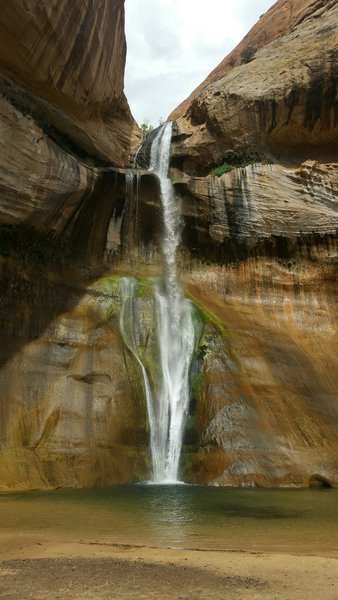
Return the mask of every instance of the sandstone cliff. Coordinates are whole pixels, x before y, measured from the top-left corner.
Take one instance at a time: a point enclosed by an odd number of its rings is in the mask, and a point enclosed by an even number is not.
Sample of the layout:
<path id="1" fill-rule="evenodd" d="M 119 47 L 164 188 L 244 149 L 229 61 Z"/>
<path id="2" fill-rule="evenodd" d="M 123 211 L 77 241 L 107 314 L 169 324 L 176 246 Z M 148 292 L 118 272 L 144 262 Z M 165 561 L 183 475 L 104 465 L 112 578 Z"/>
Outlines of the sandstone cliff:
<path id="1" fill-rule="evenodd" d="M 174 120 L 185 114 L 186 111 L 194 99 L 209 85 L 220 80 L 223 77 L 233 68 L 240 65 L 252 55 L 272 42 L 291 32 L 294 28 L 307 18 L 312 16 L 317 10 L 325 8 L 328 3 L 324 0 L 279 0 L 264 14 L 260 16 L 260 19 L 244 37 L 241 41 L 220 63 L 192 93 L 170 114 L 169 119 Z M 253 50 L 248 52 L 248 48 Z"/>
<path id="2" fill-rule="evenodd" d="M 233 54 L 229 71 L 227 58 L 178 114 L 173 143 L 172 180 L 182 205 L 184 224 L 178 267 L 181 281 L 197 308 L 203 331 L 192 366 L 192 399 L 185 434 L 182 464 L 186 481 L 227 485 L 337 485 L 338 418 L 336 353 L 337 175 L 337 120 L 335 54 L 337 45 L 337 11 L 336 2 L 279 0 Z M 140 337 L 150 370 L 156 368 L 153 337 L 155 324 L 149 288 L 160 270 L 161 211 L 156 178 L 140 170 L 137 176 L 116 167 L 128 165 L 138 137 L 123 97 L 123 2 L 51 4 L 47 7 L 27 2 L 13 2 L 4 12 L 1 46 L 2 84 L 0 158 L 1 379 L 0 416 L 0 486 L 8 488 L 101 485 L 149 477 L 148 430 L 141 370 L 123 340 L 118 326 L 121 307 L 121 275 L 139 276 Z M 258 49 L 251 62 L 239 64 L 241 51 L 250 44 Z M 61 19 L 63 8 L 71 17 L 64 28 Z M 108 41 L 108 22 L 117 28 Z M 101 165 L 100 160 L 109 161 L 115 168 Z M 44 60 L 46 46 L 52 54 Z M 114 44 L 112 59 L 106 56 Z"/>
<path id="3" fill-rule="evenodd" d="M 130 160 L 140 137 L 123 92 L 126 48 L 124 32 L 124 2 L 120 0 L 105 0 L 99 3 L 63 0 L 41 3 L 30 0 L 15 0 L 2 7 L 0 26 L 0 72 L 3 77 L 0 82 L 0 90 L 7 96 L 25 113 L 31 114 L 50 131 L 52 126 L 87 154 L 102 158 L 117 166 L 125 166 Z"/>
<path id="4" fill-rule="evenodd" d="M 116 319 L 118 303 L 118 284 L 114 280 L 109 288 L 104 279 L 86 287 L 74 273 L 72 279 L 66 278 L 50 268 L 42 250 L 38 260 L 33 255 L 23 263 L 17 256 L 0 264 L 2 295 L 0 310 L 2 345 L 0 359 L 1 370 L 0 485 L 7 488 L 23 488 L 100 485 L 134 480 L 147 475 L 147 422 L 144 396 L 137 367 L 122 344 Z"/>
<path id="5" fill-rule="evenodd" d="M 126 48 L 124 33 L 124 6 L 122 0 L 105 1 L 96 6 L 94 2 L 51 2 L 46 5 L 18 0 L 3 7 L 0 22 L 0 123 L 1 130 L 0 147 L 0 222 L 11 224 L 26 224 L 55 237 L 71 226 L 75 213 L 93 194 L 94 189 L 105 174 L 96 167 L 112 165 L 126 167 L 131 161 L 140 139 L 139 129 L 132 117 L 123 91 Z"/>
<path id="6" fill-rule="evenodd" d="M 196 429 L 187 466 L 193 481 L 211 481 L 223 485 L 285 485 L 338 484 L 337 464 L 338 382 L 336 376 L 336 319 L 335 290 L 337 285 L 338 163 L 337 73 L 338 7 L 335 1 L 302 2 L 279 0 L 260 20 L 242 42 L 172 114 L 176 121 L 176 134 L 173 145 L 173 178 L 182 200 L 186 227 L 182 235 L 190 256 L 183 259 L 186 280 L 193 298 L 215 318 L 220 332 L 219 339 L 210 329 L 202 350 L 202 376 L 199 380 L 193 417 Z"/>
<path id="7" fill-rule="evenodd" d="M 122 0 L 105 0 L 101 2 L 41 2 L 16 0 L 1 7 L 0 30 L 0 277 L 1 366 L 0 485 L 7 487 L 75 486 L 133 479 L 145 469 L 144 450 L 146 433 L 138 434 L 136 430 L 146 429 L 142 396 L 133 364 L 129 364 L 117 332 L 106 324 L 99 307 L 107 300 L 107 293 L 87 290 L 89 273 L 102 271 L 104 254 L 115 251 L 121 243 L 119 217 L 125 203 L 125 179 L 123 173 L 112 170 L 112 166 L 127 167 L 141 138 L 123 93 L 126 46 L 124 34 L 124 4 Z M 69 376 L 72 359 L 68 353 L 76 355 L 73 375 Z M 98 348 L 98 327 L 104 332 Z M 108 228 L 111 217 L 117 220 L 116 226 Z M 138 404 L 132 401 L 137 394 Z"/>
<path id="8" fill-rule="evenodd" d="M 338 8 L 336 2 L 315 3 L 314 10 L 288 33 L 271 42 L 256 52 L 250 62 L 234 67 L 218 80 L 208 85 L 191 102 L 182 116 L 177 119 L 178 135 L 177 142 L 174 146 L 174 156 L 179 167 L 186 172 L 205 174 L 212 166 L 226 161 L 227 152 L 235 150 L 252 154 L 252 163 L 260 158 L 276 162 L 301 161 L 310 158 L 324 160 L 327 156 L 330 160 L 337 156 L 338 130 L 336 88 L 337 84 L 337 51 L 338 37 L 336 24 Z"/>

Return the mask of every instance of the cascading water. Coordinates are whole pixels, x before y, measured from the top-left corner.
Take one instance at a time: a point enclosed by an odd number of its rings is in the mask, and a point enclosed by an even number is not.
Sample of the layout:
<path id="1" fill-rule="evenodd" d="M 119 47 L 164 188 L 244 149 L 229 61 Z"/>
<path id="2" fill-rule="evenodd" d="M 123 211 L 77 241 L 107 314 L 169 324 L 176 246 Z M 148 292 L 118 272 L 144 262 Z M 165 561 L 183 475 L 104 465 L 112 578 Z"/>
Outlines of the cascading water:
<path id="1" fill-rule="evenodd" d="M 195 332 L 193 324 L 191 303 L 185 299 L 177 280 L 176 267 L 176 253 L 180 239 L 181 220 L 178 202 L 168 175 L 172 129 L 172 122 L 162 126 L 152 144 L 150 159 L 150 170 L 158 177 L 160 184 L 164 231 L 162 239 L 162 250 L 164 262 L 164 286 L 156 288 L 157 326 L 162 378 L 162 386 L 158 400 L 159 413 L 155 424 L 157 446 L 153 455 L 154 481 L 177 481 L 182 441 L 184 421 L 189 402 L 189 370 L 195 343 Z"/>
<path id="2" fill-rule="evenodd" d="M 123 283 L 123 304 L 120 321 L 121 330 L 128 346 L 140 364 L 143 375 L 147 401 L 148 416 L 150 429 L 150 441 L 154 482 L 172 483 L 177 482 L 185 418 L 188 410 L 189 400 L 189 370 L 196 342 L 196 334 L 194 326 L 192 303 L 184 297 L 182 290 L 177 280 L 176 254 L 180 239 L 181 220 L 179 204 L 168 176 L 172 123 L 166 123 L 160 129 L 152 144 L 149 170 L 158 177 L 160 184 L 163 221 L 162 251 L 164 272 L 163 283 L 156 285 L 155 296 L 157 335 L 157 343 L 159 355 L 161 381 L 156 396 L 152 392 L 147 373 L 139 355 L 133 327 L 130 320 L 135 318 L 132 307 L 135 297 L 135 290 L 131 283 Z"/>

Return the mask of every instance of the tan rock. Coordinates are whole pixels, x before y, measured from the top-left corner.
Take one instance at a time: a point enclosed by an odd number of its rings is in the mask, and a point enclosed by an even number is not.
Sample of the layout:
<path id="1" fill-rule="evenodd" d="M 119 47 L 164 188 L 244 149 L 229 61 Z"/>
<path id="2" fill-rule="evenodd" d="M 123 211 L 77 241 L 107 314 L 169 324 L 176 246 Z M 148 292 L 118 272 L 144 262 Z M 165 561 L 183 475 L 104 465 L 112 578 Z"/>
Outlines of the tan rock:
<path id="1" fill-rule="evenodd" d="M 3 93 L 0 99 L 0 253 L 1 283 L 0 316 L 1 339 L 0 366 L 1 391 L 0 400 L 1 426 L 0 487 L 11 488 L 100 485 L 138 479 L 148 474 L 147 435 L 143 389 L 139 371 L 120 338 L 116 321 L 114 325 L 98 309 L 112 298 L 86 287 L 79 274 L 103 269 L 103 256 L 118 253 L 129 230 L 120 226 L 126 204 L 124 172 L 92 167 L 100 157 L 120 166 L 127 166 L 139 137 L 123 93 L 123 78 L 125 54 L 123 1 L 92 3 L 67 2 L 43 4 L 19 1 L 4 7 L 0 27 L 0 89 Z M 71 264 L 71 273 L 59 270 Z"/>
<path id="2" fill-rule="evenodd" d="M 0 27 L 0 72 L 15 84 L 12 90 L 6 84 L 6 94 L 11 93 L 14 101 L 38 115 L 40 119 L 55 127 L 88 153 L 102 158 L 117 166 L 124 166 L 129 163 L 140 138 L 138 127 L 132 117 L 123 92 L 126 48 L 124 30 L 124 2 L 120 0 L 104 0 L 99 3 L 64 0 L 41 3 L 30 0 L 14 0 L 2 8 Z"/>
<path id="3" fill-rule="evenodd" d="M 303 160 L 314 158 L 337 157 L 338 129 L 336 114 L 335 80 L 338 10 L 337 2 L 311 3 L 313 11 L 308 13 L 292 31 L 276 39 L 257 52 L 251 62 L 236 67 L 203 89 L 191 102 L 183 115 L 177 119 L 178 135 L 173 147 L 174 160 L 181 170 L 192 173 L 204 173 L 230 150 L 239 149 L 251 149 L 277 161 Z"/>
<path id="4" fill-rule="evenodd" d="M 249 254 L 257 249 L 261 243 L 268 245 L 273 238 L 288 241 L 292 255 L 292 246 L 297 242 L 301 246 L 306 237 L 313 235 L 334 237 L 338 226 L 337 206 L 338 202 L 338 163 L 323 164 L 308 160 L 296 169 L 288 168 L 278 165 L 266 165 L 258 164 L 236 169 L 220 177 L 213 176 L 203 177 L 186 177 L 176 186 L 182 200 L 186 226 L 182 234 L 185 245 L 189 248 L 199 248 L 202 255 L 212 257 L 216 247 L 219 257 L 229 261 L 234 260 L 245 247 Z M 229 241 L 233 241 L 233 247 L 229 248 Z M 264 251 L 262 246 L 258 252 Z"/>
<path id="5" fill-rule="evenodd" d="M 167 119 L 174 120 L 183 116 L 195 97 L 198 97 L 201 92 L 209 85 L 220 80 L 232 69 L 242 63 L 243 59 L 241 55 L 250 47 L 255 51 L 262 49 L 273 41 L 278 39 L 291 32 L 295 27 L 320 8 L 324 8 L 328 3 L 324 0 L 278 0 L 267 12 L 260 16 L 259 20 L 237 45 L 190 95 L 187 99 L 182 102 L 170 115 Z"/>
<path id="6" fill-rule="evenodd" d="M 14 225 L 21 223 L 33 226 L 41 231 L 47 231 L 54 234 L 59 234 L 70 220 L 81 203 L 91 191 L 97 178 L 97 171 L 81 163 L 75 158 L 60 149 L 56 144 L 46 137 L 44 133 L 29 116 L 25 116 L 2 97 L 0 101 L 0 124 L 1 128 L 0 145 L 0 185 L 1 189 L 0 208 L 0 222 Z"/>
<path id="7" fill-rule="evenodd" d="M 24 270 L 22 264 L 12 264 L 11 274 L 6 263 L 2 267 L 2 281 L 7 281 L 7 293 L 0 305 L 2 339 L 6 338 L 6 346 L 1 353 L 1 395 L 0 402 L 1 414 L 0 433 L 1 445 L 0 468 L 0 488 L 25 488 L 66 486 L 77 487 L 118 483 L 145 478 L 148 473 L 147 441 L 148 437 L 145 403 L 141 372 L 122 343 L 114 314 L 117 310 L 112 294 L 94 286 L 86 289 L 59 277 L 49 271 L 39 272 L 39 268 Z"/>
<path id="8" fill-rule="evenodd" d="M 100 157 L 119 165 L 128 166 L 139 138 L 138 129 L 131 115 L 123 93 L 123 81 L 125 57 L 124 16 L 123 1 L 102 2 L 98 5 L 61 2 L 44 5 L 34 2 L 18 1 L 4 7 L 0 24 L 0 122 L 0 188 L 0 222 L 34 228 L 52 238 L 63 236 L 63 245 L 70 240 L 71 252 L 81 253 L 85 241 L 92 254 L 100 246 L 100 260 L 104 252 L 105 240 L 98 244 L 105 234 L 105 225 L 115 205 L 109 208 L 104 200 L 109 182 L 112 196 L 118 195 L 112 174 L 91 166 L 100 163 Z M 99 195 L 101 199 L 101 215 L 94 215 L 92 206 Z M 84 227 L 84 214 L 89 217 Z M 96 241 L 92 230 L 96 226 Z M 102 236 L 97 229 L 100 224 Z"/>
<path id="9" fill-rule="evenodd" d="M 273 260 L 259 258 L 228 269 L 223 267 L 192 269 L 189 275 L 191 295 L 209 314 L 213 314 L 224 334 L 206 333 L 204 349 L 205 355 L 198 395 L 195 419 L 199 437 L 197 448 L 189 457 L 187 475 L 188 481 L 235 486 L 279 486 L 338 485 L 337 455 L 338 389 L 336 362 L 337 335 L 335 328 L 337 313 L 335 302 L 335 281 L 332 266 L 313 264 L 311 273 L 306 264 L 295 261 L 288 266 L 274 264 Z"/>
<path id="10" fill-rule="evenodd" d="M 336 116 L 336 52 L 338 41 L 338 6 L 336 2 L 297 2 L 280 0 L 266 13 L 238 46 L 170 117 L 177 119 L 173 148 L 173 179 L 182 202 L 185 221 L 181 270 L 191 294 L 214 324 L 206 330 L 201 357 L 203 364 L 193 417 L 198 442 L 186 457 L 186 475 L 189 481 L 227 485 L 297 486 L 318 485 L 338 485 L 337 456 L 338 391 L 336 346 L 337 342 L 335 293 L 337 281 L 338 122 Z M 251 59 L 241 65 L 241 54 L 248 46 L 255 49 Z M 216 178 L 214 168 L 223 166 L 224 174 Z"/>

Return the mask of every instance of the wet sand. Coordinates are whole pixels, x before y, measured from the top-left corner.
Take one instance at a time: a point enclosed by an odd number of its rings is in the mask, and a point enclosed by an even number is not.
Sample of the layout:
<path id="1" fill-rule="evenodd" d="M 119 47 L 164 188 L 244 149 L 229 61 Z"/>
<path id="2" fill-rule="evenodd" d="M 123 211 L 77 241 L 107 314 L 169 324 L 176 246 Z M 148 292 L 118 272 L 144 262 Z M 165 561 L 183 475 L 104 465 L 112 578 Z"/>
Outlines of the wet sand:
<path id="1" fill-rule="evenodd" d="M 263 600 L 338 600 L 338 552 L 319 555 L 304 555 L 231 551 L 193 550 L 176 550 L 122 545 L 84 539 L 72 539 L 66 536 L 51 536 L 34 533 L 0 534 L 0 599 L 5 600 L 69 600 L 130 600 L 134 599 L 189 600 L 245 600 L 250 599 Z"/>

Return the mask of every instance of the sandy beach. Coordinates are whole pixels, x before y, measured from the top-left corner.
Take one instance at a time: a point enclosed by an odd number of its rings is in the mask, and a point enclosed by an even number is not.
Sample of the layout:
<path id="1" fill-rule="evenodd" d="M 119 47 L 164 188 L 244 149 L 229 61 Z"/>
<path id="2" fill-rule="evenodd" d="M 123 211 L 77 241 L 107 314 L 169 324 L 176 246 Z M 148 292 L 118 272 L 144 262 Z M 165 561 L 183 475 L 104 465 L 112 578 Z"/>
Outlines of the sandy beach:
<path id="1" fill-rule="evenodd" d="M 0 535 L 0 596 L 2 600 L 48 600 L 52 599 L 93 600 L 130 600 L 134 599 L 193 600 L 224 600 L 268 599 L 279 600 L 338 600 L 338 554 L 317 556 L 287 554 L 200 550 L 180 550 L 108 544 L 86 539 L 68 539 L 64 536 L 50 537 L 34 534 L 10 534 Z"/>

